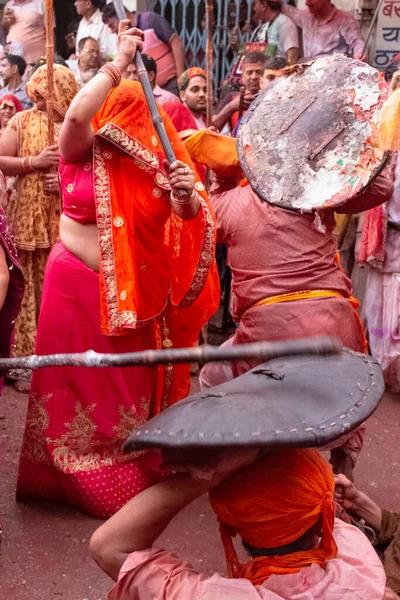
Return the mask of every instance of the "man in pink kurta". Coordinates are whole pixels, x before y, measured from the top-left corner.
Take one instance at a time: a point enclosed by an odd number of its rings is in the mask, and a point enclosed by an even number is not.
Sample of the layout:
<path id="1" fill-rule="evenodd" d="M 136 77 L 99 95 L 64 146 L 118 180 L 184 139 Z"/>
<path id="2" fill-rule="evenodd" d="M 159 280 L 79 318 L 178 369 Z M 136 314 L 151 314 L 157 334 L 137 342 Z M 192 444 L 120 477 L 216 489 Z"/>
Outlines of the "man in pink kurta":
<path id="1" fill-rule="evenodd" d="M 292 450 L 274 451 L 248 465 L 248 452 L 241 465 L 231 472 L 215 472 L 211 480 L 198 480 L 187 473 L 176 474 L 133 499 L 116 515 L 96 531 L 91 541 L 92 556 L 103 570 L 117 581 L 108 596 L 109 600 L 271 600 L 384 600 L 386 577 L 381 563 L 368 539 L 355 527 L 334 519 L 333 476 L 329 466 L 316 450 Z M 210 576 L 200 573 L 188 562 L 167 551 L 151 546 L 176 513 L 206 491 L 210 491 L 210 504 L 218 516 L 230 579 L 216 573 Z M 240 563 L 229 537 L 238 533 L 249 552 L 248 562 Z"/>
<path id="2" fill-rule="evenodd" d="M 381 562 L 366 536 L 352 525 L 336 520 L 334 534 L 339 550 L 338 556 L 324 568 L 318 565 L 313 565 L 295 574 L 285 575 L 274 575 L 261 585 L 254 586 L 246 579 L 229 579 L 219 574 L 215 574 L 210 577 L 196 571 L 189 562 L 180 559 L 172 553 L 157 548 L 131 553 L 121 568 L 119 579 L 109 594 L 108 600 L 149 600 L 155 598 L 162 600 L 325 600 L 382 600 L 386 579 Z"/>
<path id="3" fill-rule="evenodd" d="M 303 10 L 288 4 L 282 4 L 282 14 L 291 18 L 302 31 L 304 56 L 308 58 L 315 58 L 333 54 L 344 54 L 358 60 L 363 58 L 364 44 L 360 27 L 353 15 L 348 12 L 338 9 L 328 0 L 306 0 L 307 8 Z"/>
<path id="4" fill-rule="evenodd" d="M 228 246 L 228 263 L 232 271 L 232 317 L 239 327 L 230 343 L 239 344 L 264 340 L 273 341 L 317 335 L 335 335 L 341 338 L 343 345 L 357 351 L 363 352 L 363 337 L 351 303 L 351 282 L 341 268 L 337 258 L 337 246 L 334 234 L 335 223 L 333 211 L 326 210 L 320 214 L 321 223 L 314 213 L 302 213 L 281 208 L 263 201 L 249 186 L 230 188 L 228 182 L 218 181 L 211 190 L 211 197 L 217 220 L 217 239 Z M 359 212 L 381 204 L 391 197 L 393 185 L 389 176 L 382 174 L 364 192 L 341 207 L 340 212 Z M 211 363 L 203 368 L 201 381 L 203 388 L 217 385 L 226 381 L 224 364 Z M 333 291 L 337 296 L 295 300 L 288 302 L 273 302 L 275 296 L 310 291 Z M 254 365 L 244 361 L 235 363 L 233 375 L 241 375 Z M 257 304 L 271 298 L 272 304 Z"/>
<path id="5" fill-rule="evenodd" d="M 35 64 L 46 52 L 45 9 L 43 0 L 8 0 L 4 9 L 3 24 L 8 32 L 7 41 L 20 42 L 24 49 L 24 58 L 28 64 Z"/>
<path id="6" fill-rule="evenodd" d="M 360 352 L 364 352 L 364 336 L 351 301 L 351 283 L 338 263 L 336 239 L 333 233 L 335 226 L 333 211 L 326 210 L 316 215 L 287 210 L 263 201 L 249 186 L 234 187 L 227 181 L 217 181 L 211 190 L 211 196 L 217 220 L 217 240 L 226 244 L 228 251 L 228 263 L 232 271 L 232 316 L 238 327 L 234 336 L 224 343 L 229 345 L 261 341 L 277 341 L 319 335 L 332 335 L 340 338 L 344 346 Z M 393 185 L 389 176 L 382 174 L 365 191 L 341 207 L 340 212 L 360 212 L 381 204 L 391 197 Z M 234 363 L 208 363 L 199 375 L 202 388 L 215 386 L 244 373 L 258 364 L 242 360 Z M 353 433 L 339 451 L 334 450 L 333 462 L 340 461 L 335 467 L 340 473 L 344 459 L 353 466 L 362 446 L 362 431 Z M 331 293 L 331 296 L 282 301 L 282 294 L 309 292 Z M 340 456 L 342 449 L 347 456 Z"/>

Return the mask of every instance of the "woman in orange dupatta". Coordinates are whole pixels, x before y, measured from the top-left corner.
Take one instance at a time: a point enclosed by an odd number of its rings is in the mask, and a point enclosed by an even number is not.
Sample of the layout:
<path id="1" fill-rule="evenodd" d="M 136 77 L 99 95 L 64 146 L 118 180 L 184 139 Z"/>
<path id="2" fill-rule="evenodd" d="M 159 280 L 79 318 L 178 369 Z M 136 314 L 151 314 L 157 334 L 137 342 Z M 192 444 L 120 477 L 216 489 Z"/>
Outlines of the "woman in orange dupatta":
<path id="1" fill-rule="evenodd" d="M 60 136 L 60 176 L 64 208 L 61 220 L 60 239 L 50 256 L 46 272 L 36 351 L 40 354 L 84 351 L 89 349 L 111 353 L 193 345 L 197 341 L 201 327 L 217 309 L 219 300 L 218 277 L 214 263 L 215 225 L 204 188 L 176 131 L 164 113 L 165 125 L 178 160 L 168 167 L 160 141 L 155 131 L 140 83 L 120 79 L 120 74 L 132 60 L 137 46 L 141 46 L 141 32 L 122 23 L 119 39 L 119 53 L 113 64 L 109 63 L 80 91 L 67 114 Z M 170 404 L 186 396 L 190 388 L 189 366 L 133 367 L 99 369 L 79 368 L 51 368 L 38 371 L 33 377 L 17 487 L 17 498 L 68 502 L 99 518 L 111 516 L 130 498 L 161 478 L 159 456 L 153 452 L 123 456 L 122 443 L 131 431 Z M 188 191 L 183 204 L 176 194 L 180 188 Z"/>

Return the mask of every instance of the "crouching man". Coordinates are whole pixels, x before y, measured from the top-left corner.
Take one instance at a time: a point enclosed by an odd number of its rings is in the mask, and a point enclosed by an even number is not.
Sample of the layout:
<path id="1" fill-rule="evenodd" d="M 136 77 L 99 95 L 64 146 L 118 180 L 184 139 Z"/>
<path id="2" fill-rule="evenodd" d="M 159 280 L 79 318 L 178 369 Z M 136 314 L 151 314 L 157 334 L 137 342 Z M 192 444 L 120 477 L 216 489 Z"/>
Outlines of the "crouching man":
<path id="1" fill-rule="evenodd" d="M 177 473 L 137 496 L 93 534 L 90 546 L 93 558 L 116 583 L 109 593 L 109 600 L 191 599 L 208 600 L 258 600 L 327 600 L 377 600 L 385 598 L 386 577 L 378 557 L 368 539 L 356 527 L 334 519 L 334 477 L 330 466 L 316 450 L 290 449 L 271 452 L 260 458 L 254 454 L 250 465 L 248 453 L 239 466 L 221 473 L 221 468 L 208 480 L 193 478 L 190 473 Z M 174 516 L 189 503 L 208 491 L 210 503 L 218 518 L 226 560 L 228 578 L 216 573 L 210 577 L 195 571 L 189 563 L 153 545 Z M 235 535 L 239 536 L 250 557 L 247 563 L 239 561 L 233 542 Z"/>

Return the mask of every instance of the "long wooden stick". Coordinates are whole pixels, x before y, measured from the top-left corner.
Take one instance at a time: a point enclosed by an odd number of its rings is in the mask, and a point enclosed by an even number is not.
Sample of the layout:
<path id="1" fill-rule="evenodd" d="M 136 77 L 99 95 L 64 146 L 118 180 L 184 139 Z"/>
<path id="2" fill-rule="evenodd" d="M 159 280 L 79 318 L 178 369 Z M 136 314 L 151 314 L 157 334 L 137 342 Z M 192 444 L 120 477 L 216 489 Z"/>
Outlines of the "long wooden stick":
<path id="1" fill-rule="evenodd" d="M 54 135 L 54 17 L 53 0 L 46 0 L 45 8 L 46 12 L 45 16 L 46 34 L 46 52 L 47 74 L 47 99 L 46 104 L 48 123 L 48 145 L 53 145 L 55 140 Z"/>
<path id="2" fill-rule="evenodd" d="M 342 347 L 340 340 L 333 337 L 322 336 L 277 342 L 263 342 L 239 345 L 228 348 L 205 345 L 192 348 L 161 350 L 147 350 L 139 352 L 120 354 L 101 354 L 90 350 L 83 353 L 40 356 L 33 356 L 21 358 L 0 359 L 0 371 L 12 369 L 20 369 L 35 370 L 46 367 L 67 366 L 100 368 L 98 367 L 131 366 L 152 366 L 171 363 L 190 363 L 194 362 L 203 363 L 244 359 L 248 360 L 253 359 L 263 362 L 283 356 L 306 355 L 329 355 L 338 353 Z"/>
<path id="3" fill-rule="evenodd" d="M 384 0 L 380 0 L 378 4 L 374 14 L 367 34 L 362 52 L 362 56 L 366 56 L 365 55 L 370 37 L 375 24 L 376 19 L 378 18 L 379 12 L 383 3 Z"/>
<path id="4" fill-rule="evenodd" d="M 212 125 L 213 92 L 213 0 L 206 0 L 206 30 L 207 34 L 206 51 L 206 75 L 207 97 L 207 102 L 206 109 L 207 127 L 211 127 Z"/>

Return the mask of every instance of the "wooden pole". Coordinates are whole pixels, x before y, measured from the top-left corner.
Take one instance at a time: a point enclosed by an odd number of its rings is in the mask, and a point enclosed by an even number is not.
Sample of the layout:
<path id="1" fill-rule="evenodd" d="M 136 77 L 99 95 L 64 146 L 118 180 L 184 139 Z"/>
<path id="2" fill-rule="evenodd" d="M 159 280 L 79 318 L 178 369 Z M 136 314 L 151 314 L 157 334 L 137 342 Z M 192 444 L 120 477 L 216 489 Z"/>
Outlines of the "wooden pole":
<path id="1" fill-rule="evenodd" d="M 212 125 L 213 92 L 213 0 L 206 0 L 206 30 L 207 34 L 206 51 L 206 74 L 207 96 L 206 116 L 207 120 L 207 127 L 211 127 Z"/>
<path id="2" fill-rule="evenodd" d="M 158 110 L 146 69 L 144 65 L 143 60 L 139 51 L 137 51 L 135 55 L 135 63 L 139 79 L 143 89 L 152 119 L 153 124 L 158 134 L 168 162 L 171 164 L 177 159 L 171 143 L 169 139 L 161 116 Z M 113 3 L 117 16 L 120 21 L 127 19 L 126 11 L 123 4 L 123 0 L 114 0 Z M 188 193 L 184 190 L 178 190 L 178 195 L 181 197 L 185 197 Z"/>
<path id="3" fill-rule="evenodd" d="M 84 353 L 51 355 L 45 356 L 34 356 L 19 358 L 0 359 L 0 371 L 5 371 L 11 369 L 20 369 L 36 370 L 40 368 L 60 366 L 91 367 L 138 366 L 155 366 L 159 364 L 180 363 L 190 363 L 194 362 L 203 363 L 218 361 L 226 361 L 244 359 L 248 360 L 255 359 L 264 362 L 283 356 L 306 355 L 330 355 L 339 353 L 342 347 L 342 343 L 338 338 L 325 336 L 275 342 L 260 342 L 233 346 L 228 348 L 205 345 L 191 348 L 187 348 L 163 350 L 147 350 L 139 352 L 120 354 L 100 354 L 90 350 Z"/>
<path id="4" fill-rule="evenodd" d="M 365 41 L 362 53 L 363 58 L 366 54 L 368 43 L 375 24 L 376 19 L 377 19 L 384 0 L 380 0 L 378 4 L 372 19 L 371 22 Z"/>
<path id="5" fill-rule="evenodd" d="M 47 102 L 48 132 L 48 145 L 52 145 L 55 141 L 54 132 L 54 17 L 53 0 L 46 0 L 45 6 L 46 12 L 45 18 L 46 32 L 46 51 L 47 73 Z"/>

